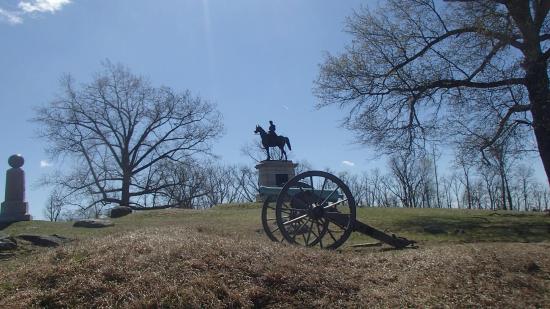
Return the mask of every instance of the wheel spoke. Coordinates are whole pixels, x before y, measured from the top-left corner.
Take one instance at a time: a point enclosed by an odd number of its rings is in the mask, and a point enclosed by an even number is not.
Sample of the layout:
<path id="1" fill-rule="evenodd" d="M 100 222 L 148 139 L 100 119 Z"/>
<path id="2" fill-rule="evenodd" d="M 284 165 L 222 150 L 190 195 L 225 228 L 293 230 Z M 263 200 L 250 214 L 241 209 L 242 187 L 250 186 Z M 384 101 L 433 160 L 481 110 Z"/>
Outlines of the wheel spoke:
<path id="1" fill-rule="evenodd" d="M 300 224 L 299 228 L 294 230 L 294 234 L 293 238 L 294 242 L 297 235 L 297 231 L 298 233 L 301 228 L 302 230 L 302 227 L 308 222 L 306 221 L 301 225 Z"/>
<path id="2" fill-rule="evenodd" d="M 314 221 L 311 221 L 311 223 L 308 230 L 308 234 L 306 240 L 306 245 L 310 244 L 309 243 L 309 240 L 312 233 L 312 229 L 313 227 Z"/>
<path id="3" fill-rule="evenodd" d="M 277 220 L 277 214 L 276 203 L 273 202 L 272 197 L 268 196 L 264 201 L 262 209 L 262 225 L 265 233 L 268 238 L 273 241 L 279 242 L 285 239 L 281 232 L 276 222 Z M 279 216 L 285 218 L 289 218 L 289 213 L 279 212 Z"/>
<path id="4" fill-rule="evenodd" d="M 339 228 L 340 228 L 340 229 L 345 231 L 347 229 L 343 226 L 342 226 L 339 224 L 333 221 L 331 221 L 329 220 L 330 223 Z"/>
<path id="5" fill-rule="evenodd" d="M 337 240 L 334 236 L 329 228 L 327 228 L 327 232 L 329 235 L 334 241 L 335 243 Z"/>
<path id="6" fill-rule="evenodd" d="M 339 187 L 338 187 L 330 193 L 328 197 L 327 195 L 327 199 L 326 197 L 325 200 L 320 204 L 323 205 L 331 198 L 334 193 L 338 191 Z"/>
<path id="7" fill-rule="evenodd" d="M 322 198 L 324 191 L 326 183 L 328 179 L 326 178 L 325 177 L 323 183 L 320 194 L 321 198 Z"/>
<path id="8" fill-rule="evenodd" d="M 297 221 L 301 220 L 306 217 L 307 217 L 307 214 L 305 214 L 290 220 L 283 223 L 283 225 L 287 225 Z"/>
<path id="9" fill-rule="evenodd" d="M 340 233 L 345 232 L 346 229 L 338 224 L 328 219 L 326 219 L 327 221 L 327 231 L 330 231 L 336 233 Z M 330 229 L 331 225 L 333 225 L 340 229 L 339 231 L 333 230 Z"/>
<path id="10" fill-rule="evenodd" d="M 319 230 L 319 225 L 317 222 L 316 227 L 317 225 L 317 229 L 319 233 L 319 238 L 318 236 L 320 247 L 323 248 L 322 237 L 321 233 L 322 233 L 320 229 Z"/>
<path id="11" fill-rule="evenodd" d="M 307 246 L 307 242 L 306 238 L 305 233 L 300 233 L 304 241 L 304 245 Z M 307 225 L 306 226 L 307 228 Z"/>
<path id="12" fill-rule="evenodd" d="M 319 238 L 319 235 L 315 234 L 313 227 L 312 227 L 311 231 L 316 238 Z M 317 224 L 316 220 L 315 223 Z"/>
<path id="13" fill-rule="evenodd" d="M 332 207 L 333 207 L 347 201 L 349 199 L 346 199 L 348 198 L 344 199 L 340 201 L 330 204 L 324 207 L 324 209 L 326 209 Z"/>

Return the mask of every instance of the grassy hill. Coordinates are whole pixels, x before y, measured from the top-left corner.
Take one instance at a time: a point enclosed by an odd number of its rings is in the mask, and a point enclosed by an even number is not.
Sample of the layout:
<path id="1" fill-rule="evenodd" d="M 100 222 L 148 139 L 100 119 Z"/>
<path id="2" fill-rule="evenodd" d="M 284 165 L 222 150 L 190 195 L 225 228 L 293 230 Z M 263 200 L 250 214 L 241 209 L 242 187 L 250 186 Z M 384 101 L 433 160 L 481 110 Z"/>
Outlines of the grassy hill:
<path id="1" fill-rule="evenodd" d="M 419 249 L 393 250 L 386 248 L 356 248 L 349 245 L 372 241 L 355 233 L 341 250 L 333 252 L 270 242 L 262 232 L 259 206 L 255 204 L 221 206 L 207 211 L 179 210 L 146 211 L 115 220 L 115 226 L 101 229 L 74 228 L 70 223 L 20 222 L 5 228 L 1 233 L 13 235 L 25 233 L 62 235 L 73 239 L 72 243 L 53 249 L 39 249 L 24 247 L 13 257 L 0 261 L 0 306 L 75 307 L 296 307 L 373 307 L 443 306 L 460 307 L 482 306 L 505 307 L 545 307 L 550 301 L 550 217 L 542 214 L 428 209 L 359 209 L 358 219 L 379 228 L 419 241 Z"/>

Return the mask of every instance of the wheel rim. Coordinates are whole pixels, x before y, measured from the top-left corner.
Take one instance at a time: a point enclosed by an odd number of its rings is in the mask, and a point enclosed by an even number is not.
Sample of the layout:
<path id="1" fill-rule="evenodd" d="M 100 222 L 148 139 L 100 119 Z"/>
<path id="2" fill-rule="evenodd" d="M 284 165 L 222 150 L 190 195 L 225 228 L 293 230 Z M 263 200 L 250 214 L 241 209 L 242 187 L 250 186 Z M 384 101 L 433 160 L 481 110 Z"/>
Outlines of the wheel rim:
<path id="1" fill-rule="evenodd" d="M 275 214 L 278 229 L 285 240 L 291 243 L 305 246 L 335 249 L 344 243 L 353 231 L 356 215 L 356 208 L 354 199 L 348 187 L 338 178 L 330 173 L 319 171 L 310 171 L 298 175 L 291 179 L 282 189 L 277 199 Z M 303 188 L 303 183 L 309 184 L 310 188 Z"/>
<path id="2" fill-rule="evenodd" d="M 275 211 L 276 207 L 275 198 L 270 196 L 267 196 L 263 204 L 261 216 L 262 221 L 262 225 L 265 233 L 269 239 L 275 242 L 280 242 L 284 240 L 284 239 L 277 225 Z"/>

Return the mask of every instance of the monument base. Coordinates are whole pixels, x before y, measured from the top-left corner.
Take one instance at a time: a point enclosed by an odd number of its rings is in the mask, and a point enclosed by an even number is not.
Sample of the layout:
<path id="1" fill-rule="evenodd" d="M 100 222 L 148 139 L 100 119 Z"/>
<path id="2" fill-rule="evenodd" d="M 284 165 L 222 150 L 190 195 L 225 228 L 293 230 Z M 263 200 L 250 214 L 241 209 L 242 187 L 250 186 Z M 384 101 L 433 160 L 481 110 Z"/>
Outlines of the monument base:
<path id="1" fill-rule="evenodd" d="M 26 214 L 24 215 L 12 216 L 6 217 L 0 216 L 0 223 L 7 223 L 23 221 L 32 221 L 32 217 L 30 214 Z"/>
<path id="2" fill-rule="evenodd" d="M 273 201 L 275 200 L 279 190 L 276 189 L 283 187 L 285 183 L 295 176 L 295 168 L 299 165 L 291 161 L 275 160 L 266 160 L 260 162 L 255 166 L 258 171 L 258 185 L 264 189 L 256 197 L 256 202 L 264 202 L 266 198 L 270 196 Z M 267 192 L 270 190 L 274 192 Z"/>
<path id="3" fill-rule="evenodd" d="M 281 187 L 293 177 L 295 176 L 295 168 L 298 164 L 291 162 L 293 161 L 272 160 L 268 161 L 262 161 L 255 166 L 259 173 L 258 177 L 258 182 L 259 186 L 272 187 Z"/>
<path id="4" fill-rule="evenodd" d="M 1 204 L 0 217 L 0 222 L 7 223 L 5 222 L 28 221 L 32 220 L 32 216 L 28 212 L 28 202 L 14 202 L 6 201 Z"/>

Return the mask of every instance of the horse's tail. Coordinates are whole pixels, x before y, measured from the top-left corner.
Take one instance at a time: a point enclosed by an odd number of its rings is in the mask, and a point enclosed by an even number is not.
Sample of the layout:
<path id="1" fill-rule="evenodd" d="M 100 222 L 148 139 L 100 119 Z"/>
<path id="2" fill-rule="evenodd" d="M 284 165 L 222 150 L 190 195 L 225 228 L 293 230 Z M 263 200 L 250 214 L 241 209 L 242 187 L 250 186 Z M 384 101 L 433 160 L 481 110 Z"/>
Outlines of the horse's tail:
<path id="1" fill-rule="evenodd" d="M 291 148 L 290 142 L 288 137 L 285 137 L 285 142 L 289 149 L 289 150 L 293 150 Z"/>

